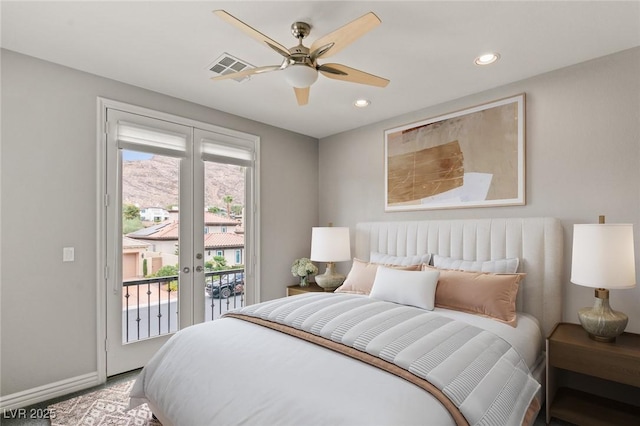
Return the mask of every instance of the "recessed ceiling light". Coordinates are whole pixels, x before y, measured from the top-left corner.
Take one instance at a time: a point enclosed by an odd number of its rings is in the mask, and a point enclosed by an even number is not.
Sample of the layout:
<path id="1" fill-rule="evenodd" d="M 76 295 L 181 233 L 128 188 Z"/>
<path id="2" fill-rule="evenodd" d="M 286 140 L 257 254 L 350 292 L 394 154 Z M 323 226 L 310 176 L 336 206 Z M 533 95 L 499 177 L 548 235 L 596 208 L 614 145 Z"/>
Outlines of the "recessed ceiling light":
<path id="1" fill-rule="evenodd" d="M 496 62 L 500 57 L 501 56 L 497 53 L 488 53 L 480 56 L 475 59 L 474 62 L 477 65 L 487 65 Z"/>
<path id="2" fill-rule="evenodd" d="M 354 102 L 354 105 L 359 108 L 363 108 L 368 106 L 369 104 L 370 106 L 370 101 L 366 99 L 359 99 Z"/>

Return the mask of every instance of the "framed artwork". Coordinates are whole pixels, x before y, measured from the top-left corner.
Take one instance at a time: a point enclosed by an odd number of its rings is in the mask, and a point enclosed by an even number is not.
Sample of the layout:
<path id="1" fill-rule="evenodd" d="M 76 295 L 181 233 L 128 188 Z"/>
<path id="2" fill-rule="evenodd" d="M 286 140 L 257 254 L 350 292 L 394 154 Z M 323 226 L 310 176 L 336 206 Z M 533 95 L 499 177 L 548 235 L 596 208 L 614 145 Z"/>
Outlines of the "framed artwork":
<path id="1" fill-rule="evenodd" d="M 511 97 L 394 128 L 385 131 L 385 211 L 397 211 L 519 205 L 525 205 L 525 93 Z"/>

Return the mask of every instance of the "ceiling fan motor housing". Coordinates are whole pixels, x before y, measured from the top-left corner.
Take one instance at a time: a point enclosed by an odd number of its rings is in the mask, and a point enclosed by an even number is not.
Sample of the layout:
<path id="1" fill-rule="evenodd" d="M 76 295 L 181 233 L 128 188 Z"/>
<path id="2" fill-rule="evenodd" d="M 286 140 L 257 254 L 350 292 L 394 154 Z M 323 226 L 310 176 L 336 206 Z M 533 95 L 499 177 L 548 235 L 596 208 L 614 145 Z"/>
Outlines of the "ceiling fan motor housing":
<path id="1" fill-rule="evenodd" d="M 294 37 L 295 37 L 300 40 L 301 40 L 310 34 L 311 29 L 310 25 L 304 22 L 294 22 L 291 26 L 291 31 Z"/>

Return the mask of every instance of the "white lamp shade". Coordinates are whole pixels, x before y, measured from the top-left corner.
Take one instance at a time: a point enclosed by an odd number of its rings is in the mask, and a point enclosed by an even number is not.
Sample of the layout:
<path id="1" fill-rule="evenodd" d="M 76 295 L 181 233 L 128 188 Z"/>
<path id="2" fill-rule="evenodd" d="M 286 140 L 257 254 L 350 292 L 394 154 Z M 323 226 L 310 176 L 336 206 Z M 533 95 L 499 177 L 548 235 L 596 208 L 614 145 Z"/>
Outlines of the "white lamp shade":
<path id="1" fill-rule="evenodd" d="M 310 86 L 317 80 L 318 76 L 318 72 L 315 68 L 305 65 L 299 64 L 295 64 L 289 66 L 283 70 L 285 76 L 285 80 L 292 86 L 298 88 L 305 88 Z"/>
<path id="2" fill-rule="evenodd" d="M 334 262 L 351 260 L 350 239 L 348 227 L 312 227 L 311 260 L 321 262 Z"/>
<path id="3" fill-rule="evenodd" d="M 631 288 L 636 286 L 635 262 L 633 232 L 633 226 L 629 224 L 576 224 L 574 226 L 571 283 L 589 287 L 611 289 L 618 288 Z"/>

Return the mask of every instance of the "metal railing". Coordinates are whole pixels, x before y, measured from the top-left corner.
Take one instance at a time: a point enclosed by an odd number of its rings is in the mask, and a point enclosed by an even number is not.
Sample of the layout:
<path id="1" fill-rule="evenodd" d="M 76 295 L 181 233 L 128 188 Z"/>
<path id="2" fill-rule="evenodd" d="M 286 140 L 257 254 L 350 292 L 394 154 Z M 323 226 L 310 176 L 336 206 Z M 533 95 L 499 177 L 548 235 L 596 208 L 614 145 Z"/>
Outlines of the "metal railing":
<path id="1" fill-rule="evenodd" d="M 128 343 L 175 332 L 179 329 L 178 316 L 178 276 L 166 276 L 140 279 L 123 282 L 123 343 Z M 205 279 L 203 288 L 199 290 L 205 292 L 205 321 L 215 320 L 229 310 L 244 306 L 245 301 L 244 292 L 244 269 L 231 269 L 233 270 L 213 271 L 205 272 Z"/>
<path id="2" fill-rule="evenodd" d="M 215 320 L 229 310 L 243 307 L 245 302 L 245 280 L 244 269 L 235 269 L 231 270 L 205 272 L 205 321 Z M 216 304 L 216 299 L 220 302 Z"/>

